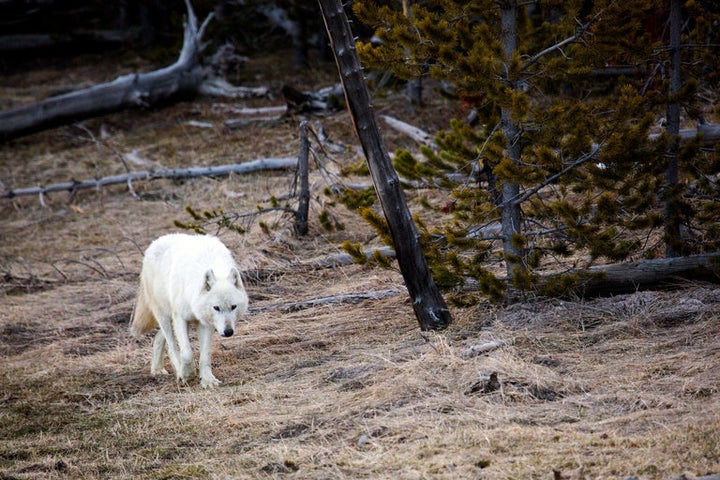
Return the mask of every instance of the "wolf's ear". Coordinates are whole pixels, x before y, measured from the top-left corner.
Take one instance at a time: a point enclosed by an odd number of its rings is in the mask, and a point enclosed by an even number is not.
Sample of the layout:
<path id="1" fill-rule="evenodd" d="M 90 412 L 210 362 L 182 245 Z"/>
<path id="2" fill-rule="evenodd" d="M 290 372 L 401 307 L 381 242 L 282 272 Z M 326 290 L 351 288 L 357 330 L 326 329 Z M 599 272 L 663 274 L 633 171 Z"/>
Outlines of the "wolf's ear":
<path id="1" fill-rule="evenodd" d="M 210 291 L 215 283 L 216 282 L 216 278 L 214 273 L 212 269 L 210 269 L 205 273 L 204 278 L 204 289 L 208 291 Z"/>
<path id="2" fill-rule="evenodd" d="M 236 267 L 232 267 L 229 274 L 228 279 L 231 283 L 235 285 L 235 287 L 239 289 L 243 288 L 243 286 L 240 273 L 239 272 Z"/>

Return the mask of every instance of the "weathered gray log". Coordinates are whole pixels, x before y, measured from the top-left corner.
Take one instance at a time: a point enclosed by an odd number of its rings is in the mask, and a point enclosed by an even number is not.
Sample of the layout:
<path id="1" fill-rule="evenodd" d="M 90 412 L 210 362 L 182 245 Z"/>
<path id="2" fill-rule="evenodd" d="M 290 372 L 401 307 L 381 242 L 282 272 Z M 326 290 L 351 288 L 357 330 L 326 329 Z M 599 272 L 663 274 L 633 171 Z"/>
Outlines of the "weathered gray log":
<path id="1" fill-rule="evenodd" d="M 224 121 L 224 126 L 231 129 L 238 128 L 242 128 L 252 124 L 256 124 L 260 122 L 274 122 L 279 120 L 288 112 L 288 105 L 283 105 L 279 106 L 254 108 L 232 108 L 228 112 L 245 116 L 241 118 L 233 118 Z"/>
<path id="2" fill-rule="evenodd" d="M 245 270 L 241 272 L 242 279 L 249 282 L 255 282 L 260 281 L 277 276 L 283 276 L 289 271 L 296 272 L 301 271 L 305 272 L 329 268 L 334 268 L 356 264 L 355 260 L 349 253 L 335 253 L 318 258 L 290 264 L 286 267 L 278 268 L 269 268 Z M 378 254 L 388 258 L 395 258 L 395 252 L 389 247 L 386 246 L 382 247 L 374 247 L 363 251 L 364 255 L 369 259 Z"/>
<path id="3" fill-rule="evenodd" d="M 431 135 L 423 130 L 415 126 L 390 116 L 386 115 L 382 115 L 381 118 L 392 128 L 408 136 L 416 142 L 425 145 L 437 148 Z"/>
<path id="4" fill-rule="evenodd" d="M 244 163 L 206 167 L 195 167 L 174 169 L 148 170 L 139 171 L 87 180 L 58 183 L 49 185 L 5 190 L 2 194 L 2 198 L 8 199 L 26 195 L 44 195 L 48 193 L 62 191 L 74 191 L 93 188 L 97 189 L 105 186 L 119 184 L 130 184 L 134 181 L 143 180 L 168 179 L 182 179 L 207 176 L 208 177 L 216 177 L 227 176 L 231 174 L 243 174 L 263 170 L 278 170 L 296 168 L 298 163 L 297 157 L 286 157 L 284 158 L 273 158 L 259 159 Z"/>
<path id="5" fill-rule="evenodd" d="M 343 102 L 343 91 L 341 83 L 332 86 L 323 88 L 317 91 L 301 91 L 289 85 L 282 86 L 282 93 L 286 101 L 289 110 L 299 112 L 314 112 L 318 111 L 323 112 L 344 107 Z"/>
<path id="6" fill-rule="evenodd" d="M 338 304 L 355 304 L 369 300 L 377 300 L 397 295 L 402 292 L 397 289 L 387 289 L 371 292 L 349 293 L 317 298 L 296 302 L 284 302 L 257 308 L 252 308 L 251 311 L 259 311 L 278 310 L 287 313 L 317 307 Z"/>
<path id="7" fill-rule="evenodd" d="M 468 348 L 461 353 L 461 356 L 466 358 L 478 356 L 509 345 L 512 345 L 513 341 L 497 340 L 483 344 L 479 345 L 474 345 Z"/>
<path id="8" fill-rule="evenodd" d="M 680 143 L 686 143 L 698 136 L 702 136 L 702 141 L 704 145 L 713 145 L 720 142 L 720 124 L 698 124 L 697 129 L 680 129 L 679 131 Z M 660 137 L 661 133 L 649 134 L 649 139 L 654 140 Z"/>
<path id="9" fill-rule="evenodd" d="M 188 0 L 186 0 L 188 11 L 188 18 L 186 22 L 182 49 L 177 61 L 168 67 L 144 74 L 133 74 L 121 76 L 114 81 L 63 95 L 49 98 L 40 102 L 0 113 L 0 141 L 4 141 L 84 119 L 135 107 L 154 105 L 178 96 L 194 94 L 198 89 L 204 77 L 203 70 L 199 62 L 198 55 L 202 48 L 201 37 L 205 26 L 210 18 L 198 29 L 197 19 Z"/>
<path id="10" fill-rule="evenodd" d="M 688 477 L 684 474 L 681 475 L 672 479 L 673 480 L 720 480 L 720 474 L 715 474 L 700 476 L 693 476 L 690 478 Z M 637 480 L 637 477 L 635 477 L 636 479 Z"/>
<path id="11" fill-rule="evenodd" d="M 705 281 L 715 283 L 720 283 L 720 253 L 694 255 L 683 257 L 653 259 L 599 266 L 588 268 L 587 273 L 579 272 L 581 277 L 575 289 L 577 294 L 584 297 L 591 297 L 604 295 L 630 293 L 640 290 L 671 288 L 678 285 L 682 281 Z M 552 281 L 557 275 L 549 275 L 541 281 L 541 286 Z"/>
<path id="12" fill-rule="evenodd" d="M 121 76 L 111 82 L 58 96 L 48 98 L 40 102 L 6 111 L 0 113 L 0 142 L 89 118 L 132 108 L 153 106 L 202 93 L 216 95 L 228 95 L 236 97 L 255 95 L 264 95 L 268 90 L 264 88 L 248 89 L 236 87 L 215 78 L 208 78 L 208 73 L 199 62 L 199 55 L 203 49 L 202 36 L 212 14 L 199 27 L 190 2 L 186 0 L 188 16 L 185 26 L 183 45 L 177 61 L 166 68 L 142 74 L 138 73 Z"/>
<path id="13" fill-rule="evenodd" d="M 351 265 L 355 263 L 354 259 L 349 253 L 342 253 L 332 254 L 316 259 L 306 261 L 297 265 L 305 268 L 310 267 L 314 269 L 323 268 L 335 268 L 335 267 Z M 378 254 L 386 258 L 395 258 L 395 253 L 393 249 L 387 246 L 375 247 L 362 251 L 366 258 L 371 259 L 374 255 Z"/>
<path id="14" fill-rule="evenodd" d="M 411 299 L 416 317 L 422 330 L 445 329 L 452 321 L 450 313 L 429 269 L 420 244 L 418 234 L 407 205 L 400 181 L 393 167 L 386 148 L 382 140 L 375 117 L 369 92 L 365 83 L 362 68 L 355 47 L 355 41 L 341 2 L 337 0 L 318 0 L 342 82 L 345 98 L 353 125 L 361 143 L 376 191 L 392 237 L 398 263 Z"/>

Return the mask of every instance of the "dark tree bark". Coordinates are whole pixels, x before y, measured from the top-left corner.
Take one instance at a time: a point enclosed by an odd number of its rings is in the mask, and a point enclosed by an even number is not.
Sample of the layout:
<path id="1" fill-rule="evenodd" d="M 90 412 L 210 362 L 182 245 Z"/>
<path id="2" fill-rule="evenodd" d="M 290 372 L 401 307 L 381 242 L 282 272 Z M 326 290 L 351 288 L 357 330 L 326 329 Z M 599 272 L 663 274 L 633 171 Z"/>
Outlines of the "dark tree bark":
<path id="1" fill-rule="evenodd" d="M 516 246 L 514 237 L 521 233 L 521 223 L 522 219 L 520 204 L 517 200 L 520 196 L 520 188 L 517 183 L 505 182 L 502 186 L 502 203 L 501 217 L 503 244 L 508 280 L 508 302 L 515 301 L 515 289 L 512 283 L 518 270 L 523 269 L 521 249 Z M 505 63 L 507 72 L 518 47 L 517 24 L 517 2 L 513 0 L 500 1 L 502 30 L 501 37 Z M 511 110 L 507 107 L 501 107 L 501 127 L 507 143 L 506 152 L 509 159 L 515 164 L 519 164 L 521 155 L 520 140 L 520 129 L 511 117 Z M 516 89 L 516 79 L 506 78 L 507 83 Z"/>
<path id="2" fill-rule="evenodd" d="M 408 98 L 410 107 L 410 110 L 423 107 L 423 98 L 422 94 L 423 86 L 421 77 L 417 77 L 408 80 L 406 88 Z M 412 18 L 411 6 L 412 2 L 411 0 L 403 0 L 402 2 L 403 12 L 409 19 Z"/>
<path id="3" fill-rule="evenodd" d="M 680 103 L 675 97 L 682 87 L 681 72 L 681 35 L 682 21 L 680 0 L 670 0 L 670 79 L 669 94 L 670 100 L 667 106 L 667 132 L 673 140 L 668 154 L 669 162 L 665 173 L 666 177 L 666 194 L 664 210 L 666 257 L 674 257 L 679 255 L 678 246 L 680 242 L 680 215 L 678 202 L 676 195 L 679 174 L 678 157 L 678 136 L 680 132 Z"/>
<path id="4" fill-rule="evenodd" d="M 374 185 L 390 230 L 399 266 L 411 299 L 416 317 L 422 330 L 445 329 L 451 322 L 451 315 L 432 277 L 419 242 L 419 236 L 409 211 L 397 174 L 393 168 L 386 148 L 381 138 L 355 46 L 354 38 L 341 2 L 337 0 L 319 0 L 321 10 L 342 82 L 349 111 L 354 127 L 363 147 Z"/>
<path id="5" fill-rule="evenodd" d="M 308 232 L 309 201 L 310 203 L 309 179 L 308 175 L 309 171 L 308 167 L 309 159 L 309 141 L 307 131 L 307 124 L 304 120 L 299 126 L 301 146 L 298 159 L 297 180 L 299 188 L 299 195 L 298 208 L 295 215 L 296 221 L 295 225 L 296 233 L 300 236 L 306 236 Z"/>

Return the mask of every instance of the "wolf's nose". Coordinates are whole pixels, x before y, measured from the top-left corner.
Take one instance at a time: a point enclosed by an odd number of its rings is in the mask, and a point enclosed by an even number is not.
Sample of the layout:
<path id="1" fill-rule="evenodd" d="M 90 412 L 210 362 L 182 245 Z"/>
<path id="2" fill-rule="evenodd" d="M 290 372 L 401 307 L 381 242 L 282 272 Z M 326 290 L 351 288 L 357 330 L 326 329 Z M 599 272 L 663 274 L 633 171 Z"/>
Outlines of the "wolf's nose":
<path id="1" fill-rule="evenodd" d="M 234 330 L 230 328 L 226 328 L 223 333 L 223 336 L 226 337 L 230 337 L 234 334 Z"/>

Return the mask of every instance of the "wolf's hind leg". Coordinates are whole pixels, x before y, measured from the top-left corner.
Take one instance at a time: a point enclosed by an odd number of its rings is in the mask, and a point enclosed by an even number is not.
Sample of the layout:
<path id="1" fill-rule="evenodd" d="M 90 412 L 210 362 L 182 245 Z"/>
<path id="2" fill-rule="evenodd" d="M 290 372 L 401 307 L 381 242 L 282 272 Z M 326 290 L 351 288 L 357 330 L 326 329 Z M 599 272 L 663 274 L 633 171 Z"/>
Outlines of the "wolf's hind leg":
<path id="1" fill-rule="evenodd" d="M 162 334 L 167 345 L 168 356 L 176 373 L 180 373 L 180 364 L 177 351 L 177 348 L 173 331 L 171 319 L 165 316 L 156 316 Z"/>
<path id="2" fill-rule="evenodd" d="M 151 375 L 167 375 L 168 371 L 163 367 L 162 356 L 165 345 L 165 337 L 162 330 L 158 330 L 153 343 L 153 349 L 151 369 Z"/>

